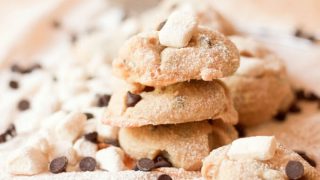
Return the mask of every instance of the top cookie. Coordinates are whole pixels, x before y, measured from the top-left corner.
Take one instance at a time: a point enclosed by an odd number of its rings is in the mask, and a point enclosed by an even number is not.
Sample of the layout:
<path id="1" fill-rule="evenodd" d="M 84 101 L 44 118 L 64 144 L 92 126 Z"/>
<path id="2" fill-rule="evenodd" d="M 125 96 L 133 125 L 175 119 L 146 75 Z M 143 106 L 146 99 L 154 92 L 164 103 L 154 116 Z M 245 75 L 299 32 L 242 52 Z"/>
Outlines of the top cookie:
<path id="1" fill-rule="evenodd" d="M 214 79 L 228 76 L 234 73 L 237 69 L 239 65 L 239 54 L 237 49 L 233 43 L 223 35 L 221 33 L 202 27 L 197 27 L 186 47 L 179 48 L 171 47 L 167 47 L 160 44 L 159 37 L 159 32 L 155 31 L 142 33 L 135 36 L 128 40 L 120 50 L 118 58 L 115 59 L 113 63 L 113 69 L 115 74 L 120 77 L 131 83 L 138 83 L 149 86 L 165 86 L 179 82 L 188 81 L 193 79 L 209 81 Z"/>

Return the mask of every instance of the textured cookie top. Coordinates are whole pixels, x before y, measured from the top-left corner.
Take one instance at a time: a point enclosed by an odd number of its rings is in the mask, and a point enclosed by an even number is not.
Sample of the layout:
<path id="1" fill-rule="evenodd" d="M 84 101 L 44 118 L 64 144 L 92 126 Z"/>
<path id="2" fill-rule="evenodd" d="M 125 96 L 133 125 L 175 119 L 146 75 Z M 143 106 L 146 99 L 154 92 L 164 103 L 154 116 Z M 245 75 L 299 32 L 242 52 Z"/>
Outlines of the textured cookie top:
<path id="1" fill-rule="evenodd" d="M 207 119 L 222 119 L 225 123 L 236 124 L 237 122 L 237 113 L 235 110 L 230 96 L 228 90 L 222 82 L 218 80 L 207 82 L 206 81 L 194 81 L 178 83 L 170 86 L 155 88 L 146 87 L 140 94 L 132 94 L 126 89 L 120 90 L 114 93 L 110 100 L 108 108 L 104 116 L 104 122 L 115 126 L 126 127 L 134 127 L 147 125 L 174 124 L 198 121 L 201 121 Z"/>
<path id="2" fill-rule="evenodd" d="M 221 121 L 206 121 L 187 123 L 172 125 L 146 126 L 134 128 L 121 128 L 119 135 L 119 141 L 122 147 L 126 152 L 130 156 L 137 159 L 144 158 L 154 159 L 156 156 L 161 155 L 166 157 L 171 162 L 174 167 L 179 167 L 188 170 L 200 170 L 202 163 L 202 159 L 208 155 L 212 149 L 222 146 L 229 143 L 238 137 L 237 132 L 232 125 L 225 124 Z"/>
<path id="3" fill-rule="evenodd" d="M 293 95 L 283 62 L 273 53 L 259 43 L 249 38 L 237 36 L 229 37 L 236 45 L 239 50 L 241 59 L 239 68 L 234 75 L 223 79 L 223 80 L 229 88 L 236 108 L 239 114 L 239 120 L 242 125 L 252 125 L 264 122 L 272 119 L 272 118 L 278 111 L 285 110 L 289 107 L 293 99 Z"/>
<path id="4" fill-rule="evenodd" d="M 319 173 L 302 158 L 294 152 L 285 148 L 281 145 L 277 144 L 274 155 L 271 159 L 265 160 L 257 160 L 250 158 L 237 159 L 235 160 L 228 157 L 228 153 L 230 149 L 231 145 L 225 146 L 212 151 L 208 157 L 204 159 L 204 164 L 201 171 L 203 176 L 207 179 L 217 180 L 252 179 L 260 179 L 264 180 L 271 179 L 278 179 L 280 180 L 293 179 L 293 177 L 298 177 L 297 179 L 302 177 L 309 180 L 315 180 L 320 178 Z"/>
<path id="5" fill-rule="evenodd" d="M 150 86 L 165 86 L 179 82 L 188 81 L 194 79 L 209 81 L 219 78 L 231 75 L 235 72 L 239 65 L 239 54 L 234 44 L 220 33 L 203 27 L 197 27 L 196 31 L 192 35 L 191 39 L 186 47 L 179 48 L 167 47 L 160 44 L 158 31 L 147 32 L 136 35 L 129 39 L 120 50 L 118 58 L 115 59 L 113 63 L 113 69 L 115 74 L 120 77 L 131 83 L 138 83 Z"/>

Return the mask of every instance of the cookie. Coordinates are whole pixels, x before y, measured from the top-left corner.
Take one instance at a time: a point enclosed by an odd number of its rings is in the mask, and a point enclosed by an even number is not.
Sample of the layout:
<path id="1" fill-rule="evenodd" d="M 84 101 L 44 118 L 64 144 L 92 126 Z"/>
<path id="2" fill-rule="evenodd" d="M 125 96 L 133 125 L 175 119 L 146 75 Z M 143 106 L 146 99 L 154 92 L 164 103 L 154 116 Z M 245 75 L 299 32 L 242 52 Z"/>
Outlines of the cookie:
<path id="1" fill-rule="evenodd" d="M 103 121 L 107 124 L 123 127 L 132 127 L 148 125 L 173 124 L 184 123 L 188 122 L 201 121 L 205 119 L 222 119 L 225 123 L 236 124 L 237 122 L 237 113 L 235 110 L 230 96 L 228 90 L 221 81 L 217 80 L 209 82 L 192 80 L 194 81 L 179 83 L 165 87 L 157 88 L 147 87 L 139 94 L 134 94 L 126 89 L 119 90 L 113 94 L 109 103 L 108 109 L 106 110 Z"/>
<path id="2" fill-rule="evenodd" d="M 175 10 L 178 9 L 188 8 L 192 6 L 192 8 L 195 12 L 199 22 L 199 25 L 205 26 L 211 29 L 214 29 L 226 35 L 230 35 L 235 33 L 235 31 L 231 24 L 207 1 L 205 0 L 200 3 L 196 0 L 165 0 L 160 2 L 158 6 L 149 10 L 141 14 L 141 21 L 142 31 L 156 30 L 160 30 L 165 23 L 166 17 Z"/>
<path id="3" fill-rule="evenodd" d="M 149 86 L 165 86 L 179 82 L 188 81 L 194 79 L 209 81 L 219 78 L 231 75 L 235 72 L 239 65 L 239 55 L 237 50 L 233 43 L 220 33 L 203 27 L 198 27 L 195 34 L 193 34 L 189 43 L 186 47 L 180 48 L 166 47 L 161 45 L 159 41 L 159 32 L 157 31 L 147 32 L 141 33 L 129 39 L 121 48 L 118 56 L 113 62 L 113 70 L 116 75 L 130 83 L 138 83 Z"/>
<path id="4" fill-rule="evenodd" d="M 223 79 L 223 80 L 229 88 L 234 102 L 235 107 L 239 114 L 239 120 L 240 124 L 248 126 L 258 124 L 272 119 L 273 116 L 278 112 L 287 110 L 294 98 L 292 90 L 287 76 L 285 67 L 281 60 L 274 54 L 252 39 L 238 36 L 234 36 L 230 39 L 237 45 L 241 56 L 240 67 L 234 75 Z"/>
<path id="5" fill-rule="evenodd" d="M 119 141 L 121 146 L 128 155 L 136 159 L 145 158 L 153 159 L 159 155 L 164 156 L 175 167 L 183 168 L 186 170 L 199 170 L 201 166 L 203 158 L 208 155 L 211 150 L 228 143 L 237 138 L 237 131 L 230 125 L 225 124 L 221 121 L 203 121 L 201 122 L 196 122 L 173 125 L 146 126 L 134 128 L 122 128 L 119 133 Z"/>
<path id="6" fill-rule="evenodd" d="M 208 157 L 205 158 L 202 169 L 201 168 L 202 176 L 206 179 L 213 179 L 217 180 L 221 179 L 225 180 L 246 179 L 263 179 L 261 180 L 276 179 L 282 180 L 289 179 L 296 179 L 303 178 L 313 180 L 319 179 L 320 176 L 316 169 L 311 166 L 302 158 L 296 153 L 286 148 L 278 143 L 276 146 L 275 151 L 273 157 L 267 160 L 258 160 L 250 158 L 244 158 L 234 159 L 229 156 L 229 152 L 232 147 L 232 145 L 223 146 L 223 147 L 213 150 Z"/>

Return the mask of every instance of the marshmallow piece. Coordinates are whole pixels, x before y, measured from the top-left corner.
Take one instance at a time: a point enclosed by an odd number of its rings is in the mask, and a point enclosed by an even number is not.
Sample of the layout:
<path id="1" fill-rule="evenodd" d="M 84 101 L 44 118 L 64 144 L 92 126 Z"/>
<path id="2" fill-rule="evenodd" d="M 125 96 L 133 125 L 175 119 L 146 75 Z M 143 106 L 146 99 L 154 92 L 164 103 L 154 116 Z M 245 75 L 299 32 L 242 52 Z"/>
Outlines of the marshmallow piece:
<path id="1" fill-rule="evenodd" d="M 227 154 L 228 155 L 230 159 L 235 159 L 233 160 L 240 159 L 246 159 L 263 160 L 268 160 L 272 158 L 274 156 L 276 148 L 276 141 L 274 137 L 275 136 L 256 136 L 254 137 L 241 138 L 232 142 L 231 146 Z"/>
<path id="2" fill-rule="evenodd" d="M 97 132 L 99 136 L 99 138 L 113 140 L 117 139 L 118 137 L 119 128 L 117 127 L 112 126 L 104 124 L 99 120 L 98 119 Z"/>
<path id="3" fill-rule="evenodd" d="M 100 150 L 96 153 L 96 159 L 101 169 L 106 170 L 110 172 L 116 172 L 120 171 L 125 170 L 127 169 L 124 163 L 125 154 L 124 154 L 123 150 L 117 147 L 111 146 L 110 147 Z"/>
<path id="4" fill-rule="evenodd" d="M 38 135 L 34 136 L 34 138 L 33 138 L 29 141 L 27 142 L 28 146 L 35 148 L 40 151 L 47 155 L 49 153 L 50 147 L 49 143 L 46 137 L 45 137 L 39 133 Z"/>
<path id="5" fill-rule="evenodd" d="M 36 148 L 32 147 L 26 147 L 23 149 L 18 151 L 12 155 L 7 163 L 8 172 L 14 175 L 33 175 L 38 174 L 47 170 L 48 164 L 49 162 L 47 156 L 40 150 Z"/>
<path id="6" fill-rule="evenodd" d="M 86 117 L 84 114 L 77 112 L 73 112 L 63 119 L 59 121 L 55 129 L 55 135 L 56 135 L 58 139 L 64 140 L 72 142 L 82 133 L 83 128 L 86 121 Z"/>
<path id="7" fill-rule="evenodd" d="M 80 138 L 82 139 L 78 139 L 75 143 L 73 147 L 77 154 L 77 155 L 82 157 L 86 157 L 90 156 L 91 157 L 95 157 L 95 155 L 97 151 L 97 145 L 84 139 L 85 138 Z"/>
<path id="8" fill-rule="evenodd" d="M 197 19 L 193 11 L 182 10 L 178 10 L 176 11 L 175 11 L 169 16 L 167 21 L 161 30 L 160 29 L 159 36 L 160 44 L 166 46 L 179 48 L 187 46 L 193 34 L 196 29 L 197 23 Z"/>
<path id="9" fill-rule="evenodd" d="M 69 164 L 74 165 L 76 164 L 78 159 L 77 154 L 71 143 L 68 141 L 59 141 L 52 144 L 51 145 L 51 150 L 49 153 L 49 160 L 51 161 L 56 158 L 63 156 L 66 156 Z"/>

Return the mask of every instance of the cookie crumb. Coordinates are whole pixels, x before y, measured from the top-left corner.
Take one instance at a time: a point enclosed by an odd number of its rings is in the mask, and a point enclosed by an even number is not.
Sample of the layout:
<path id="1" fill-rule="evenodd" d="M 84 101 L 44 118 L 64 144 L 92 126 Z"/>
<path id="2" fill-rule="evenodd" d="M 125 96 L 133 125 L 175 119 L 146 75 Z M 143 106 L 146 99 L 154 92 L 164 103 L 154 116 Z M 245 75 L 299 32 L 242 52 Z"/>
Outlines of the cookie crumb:
<path id="1" fill-rule="evenodd" d="M 301 162 L 297 161 L 289 161 L 286 166 L 285 169 L 286 175 L 287 175 L 289 179 L 298 179 L 302 178 L 302 177 L 304 174 L 304 168 Z"/>

